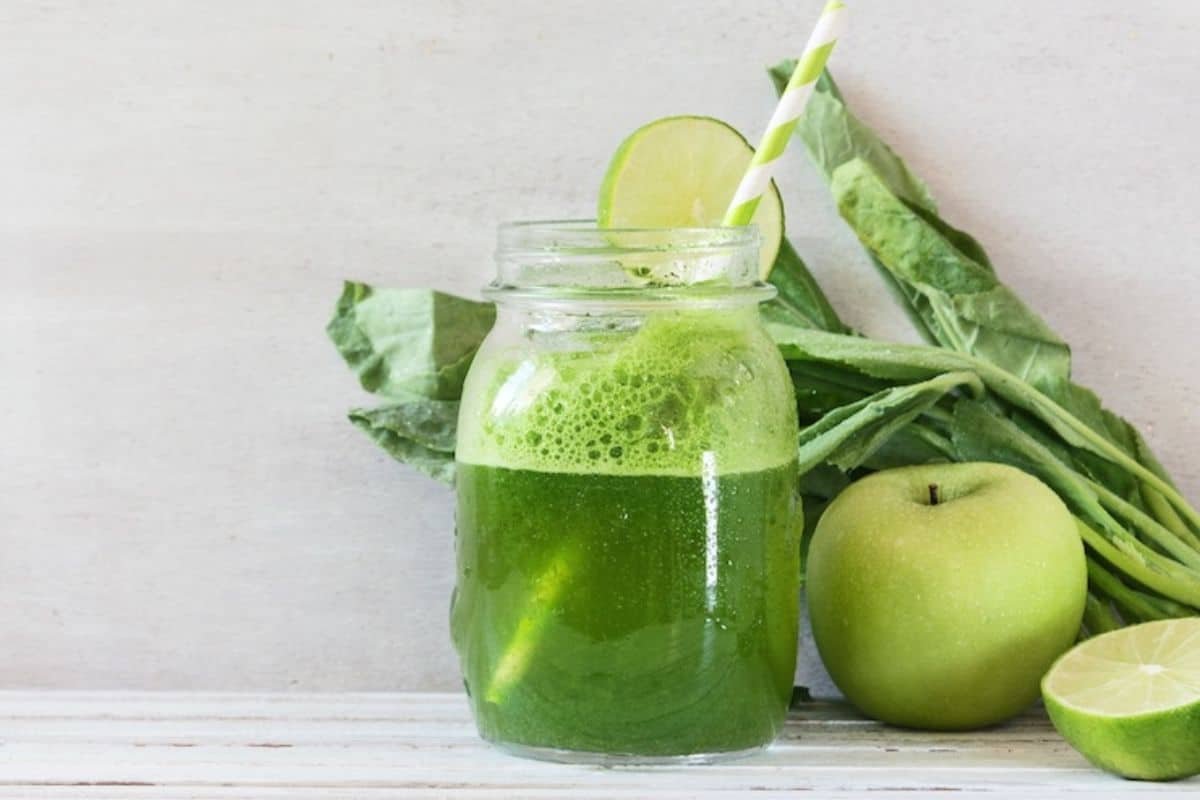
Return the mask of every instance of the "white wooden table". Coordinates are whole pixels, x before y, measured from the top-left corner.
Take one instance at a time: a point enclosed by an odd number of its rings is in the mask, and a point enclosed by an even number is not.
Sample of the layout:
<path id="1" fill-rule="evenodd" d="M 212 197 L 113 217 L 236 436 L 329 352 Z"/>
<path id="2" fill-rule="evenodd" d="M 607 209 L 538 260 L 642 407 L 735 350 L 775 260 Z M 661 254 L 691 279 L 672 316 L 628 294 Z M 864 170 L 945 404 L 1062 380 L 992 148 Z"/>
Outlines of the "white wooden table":
<path id="1" fill-rule="evenodd" d="M 500 754 L 477 740 L 463 696 L 442 694 L 0 693 L 0 798 L 171 798 L 383 798 L 387 797 L 520 798 L 675 798 L 753 796 L 887 797 L 928 796 L 935 791 L 1028 798 L 1081 792 L 1122 796 L 1150 793 L 1200 798 L 1200 779 L 1161 785 L 1121 781 L 1091 768 L 1057 736 L 1043 716 L 1032 714 L 994 731 L 975 734 L 923 734 L 892 729 L 861 719 L 841 705 L 818 703 L 793 713 L 780 742 L 761 755 L 716 766 L 605 769 L 531 762 Z"/>

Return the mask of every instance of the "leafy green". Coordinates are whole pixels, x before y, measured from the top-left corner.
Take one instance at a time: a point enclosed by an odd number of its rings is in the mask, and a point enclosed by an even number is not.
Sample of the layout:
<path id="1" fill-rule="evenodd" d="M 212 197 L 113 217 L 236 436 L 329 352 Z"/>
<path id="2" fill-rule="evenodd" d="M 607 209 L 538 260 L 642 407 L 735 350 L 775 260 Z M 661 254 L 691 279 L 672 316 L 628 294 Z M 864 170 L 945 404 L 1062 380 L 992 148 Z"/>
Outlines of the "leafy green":
<path id="1" fill-rule="evenodd" d="M 1089 590 L 1087 594 L 1082 627 L 1081 637 L 1092 636 L 1119 629 L 1122 625 L 1122 621 L 1114 612 L 1109 602 L 1096 594 L 1094 590 Z"/>
<path id="2" fill-rule="evenodd" d="M 981 358 L 1021 379 L 1054 401 L 1077 420 L 1136 459 L 1138 435 L 1127 423 L 1104 409 L 1091 391 L 1070 382 L 1070 353 L 1066 344 L 1006 286 L 999 281 L 990 265 L 973 259 L 944 234 L 945 226 L 930 224 L 927 214 L 897 198 L 863 160 L 851 159 L 836 169 L 830 186 L 841 212 L 876 260 L 908 289 L 912 309 L 925 320 L 925 327 L 942 346 Z M 1079 454 L 1081 466 L 1124 496 L 1135 500 L 1139 482 L 1127 472 L 1085 454 Z M 971 239 L 973 250 L 983 252 Z"/>
<path id="3" fill-rule="evenodd" d="M 804 143 L 815 165 L 828 181 L 837 167 L 854 156 L 862 158 L 881 174 L 887 176 L 889 184 L 904 198 L 915 205 L 936 211 L 933 199 L 924 183 L 911 172 L 889 147 L 848 111 L 830 74 L 825 71 L 819 78 L 814 91 L 795 129 L 796 136 Z M 909 289 L 890 275 L 879 263 L 874 262 L 880 277 L 908 315 L 914 326 L 927 342 L 934 343 L 934 337 L 925 329 L 923 319 L 911 310 Z M 795 60 L 787 60 L 770 69 L 769 74 L 779 94 L 783 91 L 795 66 Z"/>
<path id="4" fill-rule="evenodd" d="M 1040 318 L 995 277 L 995 270 L 983 247 L 973 237 L 942 220 L 929 189 L 879 136 L 851 112 L 831 76 L 823 74 L 796 131 L 814 163 L 829 183 L 837 206 L 919 331 L 928 341 L 981 358 L 1030 384 L 1093 433 L 1102 437 L 1159 480 L 1145 480 L 1143 470 L 1129 470 L 1109 453 L 1097 453 L 1095 447 L 1085 447 L 1074 455 L 1075 466 L 1130 502 L 1148 511 L 1163 525 L 1186 537 L 1200 538 L 1200 521 L 1180 507 L 1177 497 L 1162 488 L 1171 482 L 1135 428 L 1103 407 L 1093 392 L 1072 382 L 1069 347 Z M 777 91 L 782 91 L 794 62 L 787 61 L 768 71 Z M 1071 432 L 1059 430 L 1076 447 Z"/>
<path id="5" fill-rule="evenodd" d="M 326 332 L 351 369 L 356 373 L 363 388 L 390 401 L 374 409 L 355 409 L 348 414 L 351 422 L 396 459 L 440 481 L 453 483 L 455 434 L 463 379 L 478 347 L 494 323 L 495 306 L 425 289 L 377 289 L 362 283 L 346 282 Z"/>
<path id="6" fill-rule="evenodd" d="M 859 371 L 869 376 L 900 382 L 921 381 L 946 372 L 968 371 L 976 373 L 990 391 L 1010 407 L 1029 414 L 1067 445 L 1083 451 L 1089 459 L 1097 459 L 1147 485 L 1163 496 L 1182 516 L 1189 525 L 1200 524 L 1200 516 L 1167 480 L 1163 479 L 1109 439 L 1099 434 L 1039 390 L 1008 372 L 972 355 L 939 348 L 879 342 L 859 337 L 839 335 L 797 328 L 787 328 L 771 322 L 767 327 L 786 360 L 826 363 Z"/>
<path id="7" fill-rule="evenodd" d="M 390 398 L 405 398 L 413 395 L 437 399 L 457 399 L 468 368 L 476 350 L 496 319 L 494 306 L 435 291 L 420 289 L 376 289 L 365 284 L 347 281 L 337 303 L 334 316 L 325 330 L 366 391 Z"/>
<path id="8" fill-rule="evenodd" d="M 394 458 L 442 482 L 453 483 L 455 438 L 459 405 L 457 401 L 435 400 L 417 397 L 412 399 L 371 409 L 354 409 L 349 414 L 349 419 Z"/>
<path id="9" fill-rule="evenodd" d="M 800 435 L 798 456 L 802 473 L 824 462 L 846 472 L 860 466 L 896 434 L 951 391 L 966 387 L 974 394 L 983 394 L 983 385 L 971 372 L 949 372 L 919 383 L 892 387 L 831 411 L 815 423 L 803 429 Z"/>
<path id="10" fill-rule="evenodd" d="M 899 430 L 878 449 L 871 457 L 864 462 L 864 466 L 876 471 L 904 466 L 954 461 L 955 457 L 952 441 L 944 434 L 936 429 L 936 425 L 929 417 L 934 408 L 925 410 L 926 417 L 912 421 L 905 427 Z"/>
<path id="11" fill-rule="evenodd" d="M 837 333 L 850 333 L 850 328 L 844 324 L 811 274 L 807 266 L 785 237 L 768 279 L 778 290 L 778 296 L 762 308 L 764 316 L 784 324 Z"/>
<path id="12" fill-rule="evenodd" d="M 1069 352 L 1063 342 L 996 279 L 989 257 L 975 239 L 941 220 L 929 189 L 882 139 L 849 110 L 829 73 L 823 75 L 796 130 L 813 161 L 829 183 L 840 212 L 904 300 L 920 331 L 941 345 L 984 357 L 1044 390 L 1069 379 Z M 778 91 L 779 80 L 795 62 L 784 62 L 769 71 Z"/>
<path id="13" fill-rule="evenodd" d="M 852 158 L 863 158 L 879 173 L 886 176 L 889 184 L 905 200 L 935 212 L 935 203 L 927 187 L 888 146 L 847 109 L 830 74 L 825 71 L 818 80 L 814 91 L 794 132 L 804 143 L 817 167 L 828 180 L 836 168 Z M 782 93 L 795 68 L 796 60 L 786 60 L 769 69 L 769 74 L 778 93 Z"/>
<path id="14" fill-rule="evenodd" d="M 1041 389 L 1056 386 L 1069 372 L 1070 356 L 1066 345 L 1002 283 L 991 269 L 970 259 L 914 210 L 893 194 L 865 161 L 855 158 L 836 168 L 830 186 L 841 213 L 876 259 L 900 282 L 911 289 L 912 304 L 936 339 L 945 346 L 986 359 Z"/>

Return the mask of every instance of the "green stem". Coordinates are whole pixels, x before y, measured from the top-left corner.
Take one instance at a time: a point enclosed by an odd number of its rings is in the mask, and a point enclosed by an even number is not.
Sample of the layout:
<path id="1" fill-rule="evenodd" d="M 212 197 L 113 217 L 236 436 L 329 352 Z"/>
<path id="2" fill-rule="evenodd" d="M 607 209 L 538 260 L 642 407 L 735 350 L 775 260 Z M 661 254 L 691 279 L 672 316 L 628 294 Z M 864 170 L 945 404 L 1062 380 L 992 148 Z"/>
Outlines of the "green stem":
<path id="1" fill-rule="evenodd" d="M 958 353 L 984 379 L 985 383 L 1008 401 L 1033 413 L 1061 434 L 1065 427 L 1083 442 L 1083 447 L 1124 468 L 1159 492 L 1193 524 L 1200 525 L 1200 514 L 1166 481 L 1144 466 L 1107 439 L 1101 436 L 1045 394 L 1005 370 L 974 356 Z M 1072 437 L 1064 436 L 1070 444 Z"/>
<path id="2" fill-rule="evenodd" d="M 1155 552 L 1132 536 L 1114 540 L 1094 529 L 1076 516 L 1077 527 L 1084 542 L 1107 561 L 1129 577 L 1175 601 L 1191 606 L 1200 606 L 1200 578 L 1186 568 Z"/>
<path id="3" fill-rule="evenodd" d="M 1083 621 L 1083 626 L 1089 636 L 1093 636 L 1121 628 L 1124 623 L 1116 617 L 1109 604 L 1089 590 L 1086 597 Z"/>
<path id="4" fill-rule="evenodd" d="M 1182 563 L 1200 570 L 1200 553 L 1183 540 L 1140 509 L 1124 500 L 1102 484 L 1087 478 L 1083 478 L 1109 511 L 1118 513 L 1149 538 Z"/>
<path id="5" fill-rule="evenodd" d="M 954 319 L 947 316 L 945 309 L 939 303 L 931 303 L 930 308 L 938 324 L 941 335 L 939 342 L 939 346 L 965 354 L 970 353 L 970 349 L 965 341 L 958 334 Z"/>
<path id="6" fill-rule="evenodd" d="M 1116 576 L 1103 567 L 1094 558 L 1088 558 L 1087 563 L 1089 585 L 1111 599 L 1121 610 L 1123 615 L 1130 621 L 1150 621 L 1186 615 L 1172 614 L 1148 596 L 1127 586 Z"/>
<path id="7" fill-rule="evenodd" d="M 1200 536 L 1185 523 L 1175 510 L 1157 490 L 1143 483 L 1140 488 L 1142 496 L 1147 507 L 1153 515 L 1162 525 L 1193 545 L 1196 549 L 1200 550 Z"/>

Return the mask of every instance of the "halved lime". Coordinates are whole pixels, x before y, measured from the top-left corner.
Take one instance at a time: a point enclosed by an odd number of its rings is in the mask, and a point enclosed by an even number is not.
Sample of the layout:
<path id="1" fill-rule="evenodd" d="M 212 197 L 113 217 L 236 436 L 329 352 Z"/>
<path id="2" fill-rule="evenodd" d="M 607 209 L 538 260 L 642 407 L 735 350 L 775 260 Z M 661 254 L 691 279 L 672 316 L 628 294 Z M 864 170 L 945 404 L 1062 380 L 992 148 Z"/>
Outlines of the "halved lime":
<path id="1" fill-rule="evenodd" d="M 612 158 L 599 194 L 598 223 L 601 227 L 718 227 L 755 151 L 741 134 L 719 119 L 695 116 L 665 117 L 641 127 L 624 140 Z M 760 233 L 760 278 L 767 278 L 782 242 L 784 224 L 782 202 L 773 181 L 752 218 Z"/>
<path id="2" fill-rule="evenodd" d="M 1145 780 L 1175 780 L 1200 773 L 1200 616 L 1147 623 L 1114 631 L 1082 642 L 1059 659 L 1042 680 L 1042 693 L 1051 719 L 1061 735 L 1095 765 L 1126 777 Z"/>

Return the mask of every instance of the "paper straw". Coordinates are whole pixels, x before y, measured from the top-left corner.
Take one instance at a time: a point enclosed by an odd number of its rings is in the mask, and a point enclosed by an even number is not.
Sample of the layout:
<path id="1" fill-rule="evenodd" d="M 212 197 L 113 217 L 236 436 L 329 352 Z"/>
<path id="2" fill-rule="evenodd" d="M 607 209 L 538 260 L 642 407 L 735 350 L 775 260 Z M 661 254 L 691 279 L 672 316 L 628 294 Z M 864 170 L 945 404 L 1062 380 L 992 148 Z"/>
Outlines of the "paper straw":
<path id="1" fill-rule="evenodd" d="M 770 181 L 774 163 L 783 152 L 823 70 L 844 26 L 845 4 L 840 0 L 830 0 L 824 8 L 752 159 L 749 167 L 742 179 L 723 219 L 723 226 L 740 226 L 749 224 Z"/>

